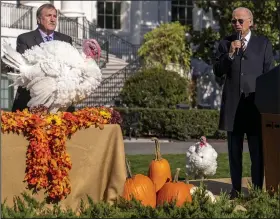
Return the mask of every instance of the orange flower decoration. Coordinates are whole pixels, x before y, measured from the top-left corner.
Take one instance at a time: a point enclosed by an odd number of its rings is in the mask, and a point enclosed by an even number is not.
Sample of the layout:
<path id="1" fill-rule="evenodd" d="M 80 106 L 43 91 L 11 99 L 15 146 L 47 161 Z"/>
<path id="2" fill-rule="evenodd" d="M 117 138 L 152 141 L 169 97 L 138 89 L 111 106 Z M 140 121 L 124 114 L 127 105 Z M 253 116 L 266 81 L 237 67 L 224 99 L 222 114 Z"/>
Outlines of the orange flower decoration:
<path id="1" fill-rule="evenodd" d="M 71 192 L 71 186 L 69 176 L 69 172 L 72 167 L 70 156 L 66 151 L 66 140 L 79 129 L 87 128 L 93 125 L 103 128 L 103 124 L 118 123 L 114 121 L 120 121 L 113 118 L 112 114 L 120 115 L 112 109 L 104 107 L 92 108 L 84 108 L 73 113 L 65 112 L 59 112 L 55 114 L 49 114 L 44 106 L 33 107 L 30 111 L 26 109 L 22 111 L 12 112 L 1 112 L 1 129 L 2 133 L 7 133 L 11 132 L 16 133 L 22 133 L 29 140 L 29 144 L 27 148 L 26 159 L 26 174 L 24 180 L 28 185 L 27 187 L 35 192 L 45 189 L 49 195 L 45 198 L 50 202 L 57 202 L 66 198 Z"/>

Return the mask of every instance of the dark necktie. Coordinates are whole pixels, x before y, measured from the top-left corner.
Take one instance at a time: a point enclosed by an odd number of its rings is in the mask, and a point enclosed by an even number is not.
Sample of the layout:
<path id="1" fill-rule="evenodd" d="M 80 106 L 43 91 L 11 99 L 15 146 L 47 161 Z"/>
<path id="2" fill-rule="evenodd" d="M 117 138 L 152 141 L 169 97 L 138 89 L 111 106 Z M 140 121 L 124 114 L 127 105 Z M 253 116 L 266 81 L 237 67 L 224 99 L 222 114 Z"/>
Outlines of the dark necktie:
<path id="1" fill-rule="evenodd" d="M 45 37 L 46 41 L 51 41 L 51 37 L 49 36 L 47 36 Z"/>
<path id="2" fill-rule="evenodd" d="M 242 51 L 245 51 L 246 47 L 245 41 L 247 40 L 244 38 L 242 38 L 241 41 L 241 45 Z"/>

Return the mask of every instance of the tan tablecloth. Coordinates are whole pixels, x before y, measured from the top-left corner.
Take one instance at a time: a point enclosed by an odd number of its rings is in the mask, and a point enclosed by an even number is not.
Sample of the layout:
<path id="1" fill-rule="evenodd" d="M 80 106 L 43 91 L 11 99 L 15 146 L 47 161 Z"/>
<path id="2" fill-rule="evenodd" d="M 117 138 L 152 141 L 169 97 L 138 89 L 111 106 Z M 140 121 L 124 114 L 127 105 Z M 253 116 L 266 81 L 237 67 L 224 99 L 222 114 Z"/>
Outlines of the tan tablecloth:
<path id="1" fill-rule="evenodd" d="M 72 163 L 72 168 L 70 172 L 70 177 L 72 189 L 71 193 L 66 199 L 61 202 L 62 207 L 68 206 L 75 208 L 79 205 L 81 198 L 86 198 L 86 193 L 95 201 L 104 200 L 112 203 L 115 198 L 122 194 L 124 183 L 126 179 L 125 154 L 122 132 L 119 125 L 105 125 L 103 130 L 93 127 L 83 130 L 77 131 L 66 144 L 68 153 L 70 154 Z M 22 135 L 12 134 L 2 134 L 1 154 L 2 170 L 2 203 L 6 197 L 8 205 L 12 204 L 13 196 L 25 191 L 31 194 L 31 191 L 25 189 L 26 185 L 23 181 L 25 174 L 25 163 L 26 159 L 25 155 L 28 142 Z M 39 200 L 43 200 L 43 191 L 38 194 L 33 196 Z"/>

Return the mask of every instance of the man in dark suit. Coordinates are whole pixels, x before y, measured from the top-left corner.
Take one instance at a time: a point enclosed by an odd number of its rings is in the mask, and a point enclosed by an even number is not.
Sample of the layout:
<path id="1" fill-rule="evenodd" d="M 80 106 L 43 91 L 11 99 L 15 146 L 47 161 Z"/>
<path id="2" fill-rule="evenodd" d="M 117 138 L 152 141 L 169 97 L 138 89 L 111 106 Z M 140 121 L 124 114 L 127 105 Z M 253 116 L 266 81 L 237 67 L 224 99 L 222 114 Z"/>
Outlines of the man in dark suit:
<path id="1" fill-rule="evenodd" d="M 57 40 L 67 42 L 72 45 L 72 38 L 69 36 L 55 31 L 57 24 L 57 11 L 55 7 L 51 4 L 44 4 L 38 8 L 36 16 L 37 20 L 38 27 L 36 30 L 22 34 L 17 37 L 17 44 L 16 49 L 18 53 L 24 54 L 25 50 L 29 49 L 33 46 L 38 45 L 44 42 L 52 40 Z M 28 108 L 27 104 L 31 98 L 30 96 L 30 92 L 24 88 L 18 87 L 15 99 L 12 108 L 13 113 L 17 110 L 23 111 L 23 109 Z M 70 106 L 66 111 L 72 112 L 74 111 L 74 107 Z"/>
<path id="2" fill-rule="evenodd" d="M 242 169 L 242 158 L 244 135 L 246 133 L 251 160 L 251 174 L 253 186 L 261 190 L 263 186 L 264 170 L 261 131 L 261 117 L 259 112 L 254 103 L 256 78 L 262 74 L 268 72 L 274 65 L 272 46 L 271 42 L 265 36 L 256 36 L 250 29 L 253 24 L 253 16 L 251 10 L 241 7 L 234 10 L 232 14 L 232 18 L 231 22 L 234 29 L 237 33 L 227 37 L 220 41 L 214 66 L 214 73 L 217 77 L 221 77 L 225 76 L 225 79 L 221 104 L 219 129 L 227 131 L 228 149 L 229 161 L 232 184 L 232 190 L 230 193 L 230 199 L 236 198 L 241 191 Z M 241 40 L 238 40 L 238 32 L 241 33 Z"/>

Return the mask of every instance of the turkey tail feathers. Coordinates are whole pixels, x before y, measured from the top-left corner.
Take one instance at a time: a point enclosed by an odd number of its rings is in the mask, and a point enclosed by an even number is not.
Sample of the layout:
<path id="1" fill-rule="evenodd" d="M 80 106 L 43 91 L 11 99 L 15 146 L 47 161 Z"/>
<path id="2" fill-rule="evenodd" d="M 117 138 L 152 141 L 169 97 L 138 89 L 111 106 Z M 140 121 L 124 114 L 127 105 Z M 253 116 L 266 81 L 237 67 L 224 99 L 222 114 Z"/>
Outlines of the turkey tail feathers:
<path id="1" fill-rule="evenodd" d="M 6 56 L 2 58 L 2 61 L 7 65 L 12 68 L 17 69 L 15 70 L 19 70 L 18 64 L 17 66 L 15 62 L 14 64 L 14 60 L 10 61 L 10 59 Z"/>
<path id="2" fill-rule="evenodd" d="M 2 59 L 4 63 L 11 67 L 16 69 L 19 70 L 19 66 L 27 63 L 23 56 L 11 47 L 8 43 L 4 41 L 2 47 L 3 45 L 3 49 L 4 57 Z"/>

